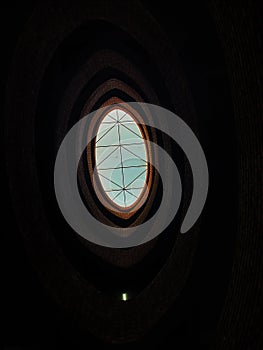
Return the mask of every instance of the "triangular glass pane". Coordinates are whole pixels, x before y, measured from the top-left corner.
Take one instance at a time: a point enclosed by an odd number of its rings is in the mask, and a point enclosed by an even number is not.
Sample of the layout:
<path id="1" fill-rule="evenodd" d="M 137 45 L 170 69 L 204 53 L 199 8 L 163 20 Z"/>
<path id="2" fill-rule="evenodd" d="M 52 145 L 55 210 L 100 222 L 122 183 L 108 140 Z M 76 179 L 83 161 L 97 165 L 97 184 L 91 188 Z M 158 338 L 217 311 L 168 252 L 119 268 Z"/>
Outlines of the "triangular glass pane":
<path id="1" fill-rule="evenodd" d="M 117 195 L 121 195 L 121 192 L 123 192 L 121 189 L 120 191 L 116 191 L 106 192 L 106 193 L 111 200 L 113 200 Z"/>
<path id="2" fill-rule="evenodd" d="M 146 164 L 145 158 L 145 151 L 143 154 L 142 150 L 138 150 L 138 149 L 134 151 L 133 147 L 130 146 L 129 149 L 126 147 L 121 147 L 122 159 L 122 160 L 125 165 L 128 164 L 129 164 L 129 166 L 135 165 L 133 166 L 144 165 Z"/>
<path id="3" fill-rule="evenodd" d="M 146 172 L 145 172 L 141 175 L 131 183 L 128 187 L 128 188 L 133 187 L 135 188 L 144 187 L 146 179 Z"/>
<path id="4" fill-rule="evenodd" d="M 106 170 L 99 170 L 98 173 L 100 179 L 105 190 L 106 191 L 113 190 L 122 189 L 122 170 L 120 169 L 110 169 Z"/>
<path id="5" fill-rule="evenodd" d="M 135 145 L 133 145 L 125 146 L 125 149 L 131 152 L 132 152 L 138 156 L 136 157 L 138 157 L 146 161 L 147 161 L 146 151 L 144 142 L 143 144 Z"/>
<path id="6" fill-rule="evenodd" d="M 104 159 L 108 157 L 112 154 L 114 153 L 114 151 L 118 149 L 119 151 L 119 147 L 117 146 L 111 146 L 107 147 L 96 147 L 96 160 L 98 165 Z"/>
<path id="7" fill-rule="evenodd" d="M 124 207 L 126 206 L 125 202 L 124 191 L 123 191 L 114 199 L 113 199 L 115 203 L 116 203 L 121 206 Z"/>
<path id="8" fill-rule="evenodd" d="M 119 143 L 118 129 L 115 124 L 108 129 L 108 130 L 104 132 L 100 132 L 100 127 L 99 130 L 99 135 L 101 136 L 97 136 L 96 141 L 96 146 L 104 146 L 120 144 Z"/>
<path id="9" fill-rule="evenodd" d="M 129 206 L 133 204 L 137 199 L 132 193 L 131 191 L 125 191 L 126 201 L 126 205 Z"/>
<path id="10" fill-rule="evenodd" d="M 143 187 L 141 188 L 128 188 L 128 191 L 134 195 L 134 196 L 138 198 L 140 195 L 143 189 Z M 132 186 L 135 184 L 130 185 Z"/>
<path id="11" fill-rule="evenodd" d="M 100 169 L 104 169 L 120 167 L 121 165 L 121 163 L 120 150 L 118 146 L 115 150 L 107 156 L 103 157 L 97 159 L 97 168 Z"/>
<path id="12" fill-rule="evenodd" d="M 139 129 L 135 123 L 131 123 L 127 124 L 120 124 L 120 136 L 121 142 L 123 142 L 127 143 L 128 140 L 134 143 L 142 140 L 142 136 Z"/>
<path id="13" fill-rule="evenodd" d="M 114 121 L 116 122 L 118 118 L 117 119 L 117 115 L 116 110 L 112 110 L 114 111 L 109 112 L 103 120 L 103 122 L 114 122 Z"/>
<path id="14" fill-rule="evenodd" d="M 102 137 L 104 133 L 105 135 L 106 130 L 107 131 L 114 126 L 115 123 L 114 122 L 111 124 L 100 124 L 100 126 L 98 130 L 97 137 L 96 135 L 96 140 L 97 140 Z"/>
<path id="15" fill-rule="evenodd" d="M 122 111 L 120 111 L 119 114 L 120 118 L 119 116 L 119 120 L 122 124 L 122 122 L 134 122 L 132 123 L 136 122 L 134 120 L 129 114 Z"/>
<path id="16" fill-rule="evenodd" d="M 118 189 L 119 187 L 113 184 L 112 183 L 111 181 L 103 176 L 100 175 L 100 172 L 98 175 L 101 182 L 102 186 L 105 191 L 112 191 L 113 187 L 116 187 L 113 189 Z"/>
<path id="17" fill-rule="evenodd" d="M 136 178 L 143 179 L 141 180 L 145 179 L 145 175 L 144 175 L 146 172 L 146 168 L 144 169 L 139 168 L 141 167 L 135 167 L 133 168 L 125 168 L 123 169 L 124 175 L 124 179 L 125 187 L 126 187 L 131 183 L 133 184 L 136 179 Z M 134 186 L 137 187 L 139 186 Z"/>

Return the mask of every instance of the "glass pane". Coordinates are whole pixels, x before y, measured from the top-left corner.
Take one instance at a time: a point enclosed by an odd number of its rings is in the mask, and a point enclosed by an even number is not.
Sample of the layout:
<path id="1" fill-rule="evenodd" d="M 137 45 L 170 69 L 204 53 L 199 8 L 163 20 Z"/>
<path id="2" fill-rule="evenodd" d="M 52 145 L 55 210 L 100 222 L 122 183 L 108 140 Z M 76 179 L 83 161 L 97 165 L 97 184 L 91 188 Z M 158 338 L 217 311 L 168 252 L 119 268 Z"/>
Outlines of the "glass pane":
<path id="1" fill-rule="evenodd" d="M 98 133 L 96 139 L 95 153 L 97 172 L 106 195 L 116 204 L 124 208 L 134 204 L 139 197 L 146 183 L 147 171 L 147 161 L 146 150 L 142 134 L 139 127 L 130 115 L 119 109 L 115 109 L 106 115 L 99 126 Z"/>

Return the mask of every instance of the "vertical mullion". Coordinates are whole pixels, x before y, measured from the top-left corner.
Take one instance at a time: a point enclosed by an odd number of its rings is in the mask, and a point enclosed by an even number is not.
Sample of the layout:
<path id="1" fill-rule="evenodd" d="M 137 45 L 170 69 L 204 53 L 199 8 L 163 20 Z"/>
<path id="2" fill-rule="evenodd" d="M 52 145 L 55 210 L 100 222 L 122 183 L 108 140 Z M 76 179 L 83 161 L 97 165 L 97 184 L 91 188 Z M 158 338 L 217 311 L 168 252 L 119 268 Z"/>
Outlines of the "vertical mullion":
<path id="1" fill-rule="evenodd" d="M 126 208 L 126 194 L 124 189 L 125 187 L 124 175 L 123 164 L 122 156 L 121 145 L 120 128 L 118 112 L 118 110 L 116 110 L 117 119 L 118 129 L 118 135 L 120 150 L 121 165 L 122 177 L 122 183 L 124 199 L 124 204 Z"/>

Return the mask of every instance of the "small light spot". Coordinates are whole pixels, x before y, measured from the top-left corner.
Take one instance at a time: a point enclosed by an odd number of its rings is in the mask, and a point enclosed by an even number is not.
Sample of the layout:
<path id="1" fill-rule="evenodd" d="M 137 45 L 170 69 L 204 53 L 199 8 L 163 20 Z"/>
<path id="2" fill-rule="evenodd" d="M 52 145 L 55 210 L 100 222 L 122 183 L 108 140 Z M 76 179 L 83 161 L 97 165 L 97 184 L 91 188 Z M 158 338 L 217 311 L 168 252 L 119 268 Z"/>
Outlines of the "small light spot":
<path id="1" fill-rule="evenodd" d="M 128 300 L 128 296 L 127 293 L 122 293 L 122 299 L 123 301 L 127 301 Z"/>

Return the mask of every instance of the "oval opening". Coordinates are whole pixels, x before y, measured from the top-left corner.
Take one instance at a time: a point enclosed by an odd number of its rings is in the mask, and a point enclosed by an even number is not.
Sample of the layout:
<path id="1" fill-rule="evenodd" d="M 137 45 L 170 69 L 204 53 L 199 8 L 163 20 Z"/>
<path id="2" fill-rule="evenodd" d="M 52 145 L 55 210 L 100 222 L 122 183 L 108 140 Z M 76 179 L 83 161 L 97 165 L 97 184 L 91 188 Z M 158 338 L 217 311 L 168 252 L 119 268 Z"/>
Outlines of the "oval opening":
<path id="1" fill-rule="evenodd" d="M 107 113 L 102 120 L 99 126 L 95 142 L 95 153 L 96 171 L 100 181 L 103 190 L 108 200 L 120 209 L 127 210 L 135 206 L 139 201 L 147 186 L 146 182 L 148 170 L 147 159 L 147 151 L 144 137 L 139 126 L 133 117 L 127 111 L 117 108 Z"/>

